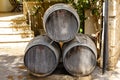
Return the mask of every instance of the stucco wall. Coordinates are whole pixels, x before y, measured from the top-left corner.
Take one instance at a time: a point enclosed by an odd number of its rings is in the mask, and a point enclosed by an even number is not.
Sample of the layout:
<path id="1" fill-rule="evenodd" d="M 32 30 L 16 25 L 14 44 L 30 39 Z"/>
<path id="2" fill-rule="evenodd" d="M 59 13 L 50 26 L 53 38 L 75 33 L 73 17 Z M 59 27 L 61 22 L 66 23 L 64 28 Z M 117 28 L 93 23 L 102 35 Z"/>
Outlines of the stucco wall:
<path id="1" fill-rule="evenodd" d="M 100 25 L 99 23 L 98 25 L 98 20 L 96 16 L 92 15 L 91 10 L 86 10 L 85 13 L 85 17 L 87 17 L 87 19 L 85 21 L 85 34 L 94 34 L 98 31 L 99 31 L 101 26 Z"/>
<path id="2" fill-rule="evenodd" d="M 13 8 L 9 1 L 10 0 L 0 0 L 0 12 L 10 12 Z"/>

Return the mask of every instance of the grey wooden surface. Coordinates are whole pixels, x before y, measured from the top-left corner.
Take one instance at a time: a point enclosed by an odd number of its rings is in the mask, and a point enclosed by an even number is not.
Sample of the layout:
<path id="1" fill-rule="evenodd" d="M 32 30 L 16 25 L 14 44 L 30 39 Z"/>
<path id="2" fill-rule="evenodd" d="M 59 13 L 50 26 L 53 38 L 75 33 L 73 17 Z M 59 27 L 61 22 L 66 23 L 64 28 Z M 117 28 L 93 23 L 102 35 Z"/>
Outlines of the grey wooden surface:
<path id="1" fill-rule="evenodd" d="M 74 40 L 63 45 L 63 62 L 66 69 L 70 74 L 77 76 L 84 76 L 89 74 L 95 69 L 96 65 L 96 58 L 97 58 L 96 54 L 97 54 L 95 45 L 93 41 L 87 36 L 82 34 L 79 35 L 78 34 Z"/>
<path id="2" fill-rule="evenodd" d="M 70 5 L 62 4 L 56 4 L 47 9 L 45 13 L 43 18 L 43 22 L 45 30 L 49 37 L 55 41 L 60 42 L 66 42 L 72 40 L 75 36 L 78 31 L 80 26 L 79 27 L 80 22 L 79 21 L 79 17 L 76 11 L 76 10 L 73 9 Z"/>
<path id="3" fill-rule="evenodd" d="M 46 24 L 46 31 L 48 34 L 49 35 L 50 35 L 53 40 L 58 41 L 67 41 L 72 39 L 72 37 L 73 39 L 76 33 L 78 28 L 77 24 L 77 20 L 75 19 L 74 15 L 69 12 L 65 10 L 59 10 L 54 12 L 48 17 Z"/>
<path id="4" fill-rule="evenodd" d="M 46 36 L 41 36 L 43 35 L 36 37 L 32 40 L 31 41 L 28 45 L 25 52 L 24 63 L 27 68 L 30 72 L 39 76 L 44 76 L 48 75 L 53 72 L 56 68 L 58 64 L 60 55 L 59 45 L 58 47 L 57 43 L 53 42 L 51 42 L 53 41 Z"/>

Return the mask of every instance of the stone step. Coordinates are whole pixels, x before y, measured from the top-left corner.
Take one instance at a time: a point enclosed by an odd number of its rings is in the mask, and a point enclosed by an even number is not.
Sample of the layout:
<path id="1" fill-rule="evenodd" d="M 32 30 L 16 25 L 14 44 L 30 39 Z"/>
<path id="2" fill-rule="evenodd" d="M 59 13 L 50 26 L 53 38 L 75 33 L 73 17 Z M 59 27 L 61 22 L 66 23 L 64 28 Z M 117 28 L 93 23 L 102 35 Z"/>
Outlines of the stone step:
<path id="1" fill-rule="evenodd" d="M 0 43 L 14 43 L 25 42 L 29 42 L 33 37 L 33 35 L 29 34 L 25 35 L 0 35 Z"/>
<path id="2" fill-rule="evenodd" d="M 3 28 L 10 27 L 11 27 L 13 22 L 9 21 L 11 22 L 1 22 L 0 20 L 0 28 L 5 27 Z"/>
<path id="3" fill-rule="evenodd" d="M 7 22 L 15 20 L 24 20 L 23 16 L 24 18 L 24 15 L 20 13 L 8 13 L 10 14 L 6 13 L 4 14 L 0 14 L 0 22 L 4 22 L 2 21 Z"/>
<path id="4" fill-rule="evenodd" d="M 6 36 L 7 35 L 11 36 L 14 35 L 22 35 L 20 36 L 25 35 L 31 35 L 32 37 L 33 33 L 31 32 L 25 32 L 27 33 L 24 32 L 22 33 L 0 33 L 0 37 L 2 35 Z"/>
<path id="5" fill-rule="evenodd" d="M 28 25 L 24 23 L 27 23 L 23 20 L 19 20 L 14 22 L 12 21 L 7 21 L 9 22 L 5 21 L 5 22 L 0 21 L 0 27 L 5 27 L 6 28 L 7 27 L 18 26 L 16 25 L 21 26 L 28 26 Z"/>
<path id="6" fill-rule="evenodd" d="M 32 34 L 34 32 L 30 30 L 29 27 L 24 28 L 20 27 L 22 28 L 6 28 L 2 27 L 1 29 L 0 27 L 0 35 L 7 34 L 18 34 L 27 33 L 31 33 Z"/>
<path id="7" fill-rule="evenodd" d="M 27 42 L 28 41 L 24 42 L 16 42 L 8 43 L 10 42 L 6 43 L 0 43 L 0 49 L 5 48 L 14 48 L 12 49 L 17 48 L 23 48 L 25 51 L 25 47 L 28 45 L 29 41 Z"/>
<path id="8" fill-rule="evenodd" d="M 14 43 L 16 44 L 17 43 L 24 43 L 25 41 L 25 43 L 30 41 L 33 37 L 33 31 L 31 31 L 30 27 L 26 24 L 25 20 L 25 16 L 21 13 L 6 13 L 4 14 L 0 14 L 0 44 L 3 44 L 4 46 L 4 43 L 10 44 L 9 43 L 11 44 Z"/>

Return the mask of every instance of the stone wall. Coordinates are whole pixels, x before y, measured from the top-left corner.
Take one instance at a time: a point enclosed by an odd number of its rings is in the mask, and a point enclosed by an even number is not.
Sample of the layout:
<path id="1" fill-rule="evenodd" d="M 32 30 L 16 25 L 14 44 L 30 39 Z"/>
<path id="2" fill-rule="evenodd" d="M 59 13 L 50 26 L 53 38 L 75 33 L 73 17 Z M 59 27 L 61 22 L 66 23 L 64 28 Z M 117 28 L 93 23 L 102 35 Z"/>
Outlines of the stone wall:
<path id="1" fill-rule="evenodd" d="M 116 64 L 117 64 L 120 52 L 120 0 L 109 0 L 109 4 L 108 9 L 109 7 L 108 18 L 109 16 L 108 21 L 108 38 L 109 42 L 108 40 L 109 57 L 108 60 L 109 58 L 108 65 L 108 69 L 111 70 L 115 69 Z"/>
<path id="2" fill-rule="evenodd" d="M 108 69 L 111 70 L 115 69 L 117 63 L 119 58 L 120 50 L 120 0 L 107 0 L 109 1 L 108 12 L 108 48 L 109 52 Z M 85 20 L 85 34 L 90 34 L 90 35 L 95 33 L 100 30 L 102 30 L 99 28 L 101 28 L 100 24 L 98 22 L 97 18 L 91 14 L 90 10 L 86 10 L 85 12 L 85 16 L 88 18 Z M 102 64 L 101 62 L 100 64 Z"/>

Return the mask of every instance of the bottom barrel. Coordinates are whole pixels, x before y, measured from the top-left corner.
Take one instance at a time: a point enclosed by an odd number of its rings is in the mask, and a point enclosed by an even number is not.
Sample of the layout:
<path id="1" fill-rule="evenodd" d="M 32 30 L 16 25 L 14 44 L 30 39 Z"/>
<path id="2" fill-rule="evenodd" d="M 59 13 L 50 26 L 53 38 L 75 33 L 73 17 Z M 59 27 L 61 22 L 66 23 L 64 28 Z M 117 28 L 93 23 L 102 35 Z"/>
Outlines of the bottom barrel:
<path id="1" fill-rule="evenodd" d="M 77 34 L 75 39 L 71 41 L 64 44 L 62 49 L 63 53 L 63 62 L 64 66 L 69 73 L 75 76 L 84 76 L 88 75 L 94 70 L 96 66 L 97 56 L 97 50 L 95 44 L 87 35 L 81 34 Z"/>
<path id="2" fill-rule="evenodd" d="M 46 76 L 50 74 L 54 71 L 58 64 L 60 56 L 60 46 L 45 35 L 43 35 L 35 37 L 33 40 L 31 40 L 26 48 L 25 53 L 24 59 L 24 63 L 28 70 L 29 71 L 34 75 L 36 76 L 40 76 L 41 77 Z"/>

